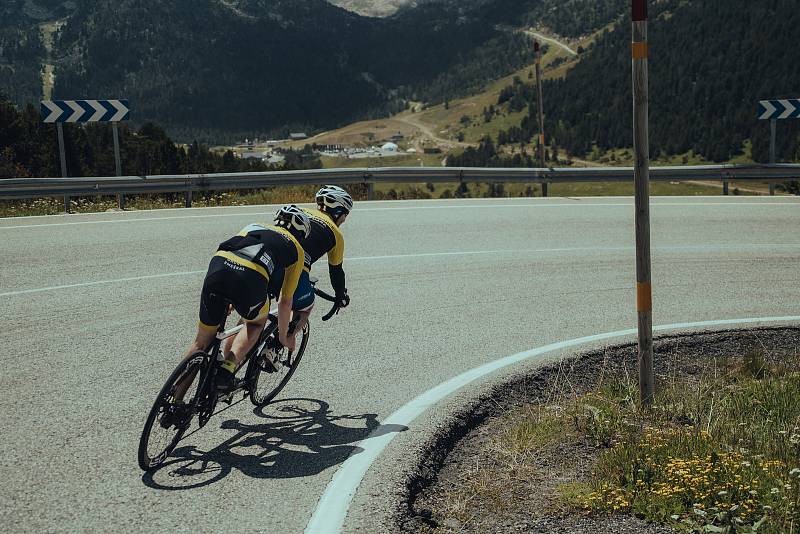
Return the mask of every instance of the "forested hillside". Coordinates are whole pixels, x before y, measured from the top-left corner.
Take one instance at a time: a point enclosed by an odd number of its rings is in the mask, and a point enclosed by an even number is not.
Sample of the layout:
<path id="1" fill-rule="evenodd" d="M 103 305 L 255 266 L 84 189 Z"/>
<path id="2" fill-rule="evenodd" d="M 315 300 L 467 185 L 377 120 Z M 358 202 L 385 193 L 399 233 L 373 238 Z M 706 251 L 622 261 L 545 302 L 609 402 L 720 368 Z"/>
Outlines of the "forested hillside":
<path id="1" fill-rule="evenodd" d="M 565 24 L 565 32 L 571 34 L 601 25 L 614 16 L 614 1 L 570 0 L 578 10 L 571 18 L 557 0 L 432 0 L 405 7 L 386 19 L 363 17 L 319 0 L 178 0 L 169 3 L 140 0 L 101 1 L 9 0 L 2 8 L 0 63 L 0 71 L 12 73 L 0 79 L 0 88 L 20 105 L 41 99 L 40 69 L 45 56 L 37 26 L 41 21 L 63 20 L 67 23 L 57 36 L 52 57 L 56 72 L 54 94 L 55 99 L 111 97 L 129 98 L 135 122 L 155 120 L 185 140 L 201 135 L 218 139 L 243 133 L 280 135 L 292 130 L 313 130 L 340 125 L 352 120 L 385 115 L 403 108 L 409 99 L 435 102 L 477 91 L 487 83 L 531 61 L 531 40 L 513 29 L 523 24 Z"/>
<path id="2" fill-rule="evenodd" d="M 119 126 L 120 146 L 123 174 L 131 175 L 175 174 L 260 171 L 273 170 L 270 166 L 258 160 L 236 158 L 231 151 L 221 154 L 210 151 L 207 146 L 195 141 L 184 147 L 173 142 L 162 128 L 152 123 L 145 123 L 139 129 L 130 128 L 126 123 Z M 42 123 L 38 108 L 30 104 L 20 111 L 0 93 L 0 178 L 37 177 L 60 176 L 60 166 L 54 125 Z M 64 124 L 66 161 L 70 176 L 114 176 L 115 170 L 112 130 L 107 124 L 90 124 L 86 125 Z M 317 168 L 321 165 L 318 157 L 312 157 L 309 146 L 301 151 L 285 150 L 283 169 Z"/>
<path id="3" fill-rule="evenodd" d="M 793 0 L 766 0 L 755 2 L 744 0 L 665 0 L 651 7 L 650 37 L 650 91 L 651 147 L 653 154 L 681 154 L 691 151 L 713 161 L 724 161 L 741 152 L 745 141 L 751 139 L 754 160 L 768 160 L 769 122 L 756 120 L 757 101 L 769 98 L 800 97 L 800 49 L 796 44 L 800 36 L 800 16 Z M 632 120 L 630 46 L 630 21 L 624 20 L 587 50 L 580 62 L 565 78 L 545 83 L 546 130 L 551 140 L 575 155 L 587 154 L 595 145 L 601 150 L 632 146 L 631 127 Z M 781 121 L 778 128 L 778 154 L 784 159 L 798 159 L 799 121 Z M 536 130 L 535 121 L 525 120 L 519 130 L 506 132 L 503 141 L 518 142 L 518 136 L 530 140 Z M 535 93 L 520 85 L 509 89 L 511 94 L 524 93 L 525 100 L 535 106 Z"/>

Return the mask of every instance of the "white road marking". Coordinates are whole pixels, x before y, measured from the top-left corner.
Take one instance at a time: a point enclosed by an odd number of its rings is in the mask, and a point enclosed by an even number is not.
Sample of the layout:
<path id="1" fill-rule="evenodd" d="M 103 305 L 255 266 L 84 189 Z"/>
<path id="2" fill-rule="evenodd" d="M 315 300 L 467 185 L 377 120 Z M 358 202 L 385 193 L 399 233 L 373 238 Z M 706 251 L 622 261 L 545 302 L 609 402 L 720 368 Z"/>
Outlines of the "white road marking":
<path id="1" fill-rule="evenodd" d="M 187 271 L 152 275 L 96 281 L 38 288 L 0 293 L 0 297 L 4 297 L 43 292 L 81 287 L 136 281 L 169 277 L 184 276 L 186 275 L 201 274 L 206 271 L 202 271 Z"/>
<path id="2" fill-rule="evenodd" d="M 305 530 L 305 534 L 334 534 L 340 532 L 353 497 L 369 467 L 397 434 L 392 432 L 383 433 L 380 427 L 353 448 L 359 452 L 350 456 L 339 468 L 320 499 Z M 636 329 L 627 329 L 558 342 L 508 356 L 465 372 L 423 393 L 400 408 L 383 421 L 382 426 L 389 425 L 409 426 L 415 419 L 441 400 L 468 384 L 508 366 L 551 352 L 618 337 L 636 335 Z M 800 322 L 800 316 L 787 316 L 678 323 L 653 327 L 654 331 L 660 332 L 674 330 L 760 323 L 789 322 Z"/>
<path id="3" fill-rule="evenodd" d="M 347 262 L 393 259 L 481 255 L 552 253 L 569 252 L 610 252 L 633 251 L 635 247 L 627 246 L 617 247 L 575 247 L 531 249 L 509 249 L 478 251 L 463 251 L 369 256 L 346 258 Z M 28 289 L 0 293 L 0 297 L 6 297 L 45 292 L 57 290 L 136 281 L 151 279 L 202 274 L 205 270 L 186 271 L 112 279 Z M 800 244 L 747 244 L 725 245 L 694 245 L 653 247 L 653 251 L 688 250 L 695 250 L 716 251 L 733 249 L 796 248 L 800 248 Z"/>
<path id="4" fill-rule="evenodd" d="M 579 206 L 583 208 L 598 207 L 626 207 L 633 208 L 633 203 L 583 203 L 575 201 L 568 203 L 533 202 L 520 204 L 497 203 L 475 204 L 379 207 L 369 207 L 357 208 L 357 213 L 373 211 L 405 211 L 443 209 L 477 209 L 522 208 L 536 209 L 543 208 L 574 207 Z M 39 228 L 59 226 L 73 226 L 128 223 L 193 219 L 205 219 L 231 217 L 259 217 L 269 219 L 272 215 L 268 213 L 239 212 L 241 213 L 221 214 L 184 215 L 157 217 L 144 217 L 121 219 L 107 219 L 92 221 L 61 222 L 6 226 L 0 226 L 0 231 L 5 230 Z M 791 201 L 737 202 L 720 202 L 655 202 L 651 204 L 651 208 L 662 207 L 753 206 L 798 206 L 800 203 Z M 123 216 L 133 212 L 118 212 Z M 7 218 L 3 220 L 9 220 L 15 218 Z"/>

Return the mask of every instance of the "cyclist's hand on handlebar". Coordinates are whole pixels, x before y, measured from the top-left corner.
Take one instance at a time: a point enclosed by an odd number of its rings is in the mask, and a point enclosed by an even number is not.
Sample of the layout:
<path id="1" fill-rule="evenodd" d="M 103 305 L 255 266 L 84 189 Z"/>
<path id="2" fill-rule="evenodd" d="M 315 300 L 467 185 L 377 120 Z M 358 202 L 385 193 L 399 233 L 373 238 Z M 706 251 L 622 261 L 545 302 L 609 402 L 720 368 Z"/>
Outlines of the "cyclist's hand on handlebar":
<path id="1" fill-rule="evenodd" d="M 279 334 L 279 339 L 280 343 L 290 351 L 294 351 L 295 347 L 295 334 L 288 335 L 283 335 Z"/>
<path id="2" fill-rule="evenodd" d="M 350 302 L 350 298 L 348 294 L 346 288 L 343 292 L 337 293 L 336 298 L 336 306 L 340 308 L 344 308 L 348 306 Z"/>

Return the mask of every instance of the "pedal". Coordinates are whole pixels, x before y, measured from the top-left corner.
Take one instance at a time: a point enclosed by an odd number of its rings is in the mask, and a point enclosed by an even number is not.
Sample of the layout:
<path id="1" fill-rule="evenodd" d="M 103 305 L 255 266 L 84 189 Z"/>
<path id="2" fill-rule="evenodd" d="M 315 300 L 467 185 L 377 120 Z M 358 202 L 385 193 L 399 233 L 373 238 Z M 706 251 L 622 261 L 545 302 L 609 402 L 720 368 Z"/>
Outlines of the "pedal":
<path id="1" fill-rule="evenodd" d="M 262 371 L 269 373 L 280 371 L 278 365 L 275 361 L 277 359 L 277 355 L 274 349 L 270 348 L 266 348 L 266 349 L 262 351 L 260 355 L 263 360 L 267 364 L 263 365 L 260 365 Z"/>

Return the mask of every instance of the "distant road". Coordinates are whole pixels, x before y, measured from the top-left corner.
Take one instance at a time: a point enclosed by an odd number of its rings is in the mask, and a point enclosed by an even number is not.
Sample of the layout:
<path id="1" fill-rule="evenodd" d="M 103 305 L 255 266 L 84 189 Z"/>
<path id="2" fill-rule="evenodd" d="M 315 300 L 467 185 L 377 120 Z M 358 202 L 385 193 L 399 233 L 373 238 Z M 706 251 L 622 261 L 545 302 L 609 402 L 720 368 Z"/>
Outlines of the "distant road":
<path id="1" fill-rule="evenodd" d="M 570 47 L 566 44 L 553 38 L 549 37 L 537 32 L 530 30 L 524 30 L 524 34 L 525 33 L 538 39 L 544 41 L 552 43 L 561 48 L 573 56 L 577 56 L 577 52 Z"/>
<path id="2" fill-rule="evenodd" d="M 636 327 L 633 200 L 629 198 L 513 198 L 358 203 L 343 229 L 347 242 L 346 270 L 352 305 L 329 322 L 320 322 L 325 303 L 314 311 L 307 354 L 277 403 L 255 413 L 247 400 L 216 416 L 203 430 L 185 440 L 164 468 L 143 478 L 135 460 L 139 433 L 154 396 L 195 332 L 200 290 L 207 263 L 218 243 L 250 222 L 269 220 L 276 206 L 205 208 L 0 219 L 0 308 L 6 310 L 0 342 L 11 365 L 0 375 L 0 425 L 4 429 L 0 518 L 6 532 L 302 532 L 332 478 L 348 455 L 361 453 L 358 443 L 374 430 L 394 438 L 363 478 L 345 522 L 344 532 L 384 532 L 404 473 L 437 424 L 458 404 L 458 397 L 434 406 L 407 428 L 385 423 L 388 416 L 419 395 L 461 373 L 518 352 L 567 339 Z M 800 197 L 655 197 L 651 202 L 655 324 L 752 317 L 800 315 L 800 215 Z M 327 268 L 313 267 L 327 288 Z M 481 380 L 470 387 L 479 391 L 487 385 Z"/>

